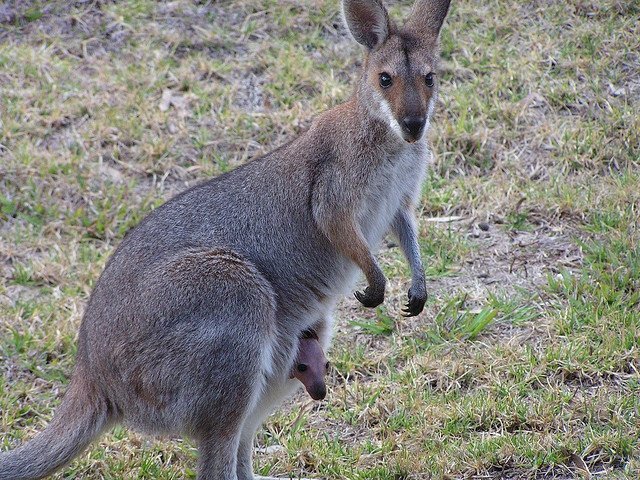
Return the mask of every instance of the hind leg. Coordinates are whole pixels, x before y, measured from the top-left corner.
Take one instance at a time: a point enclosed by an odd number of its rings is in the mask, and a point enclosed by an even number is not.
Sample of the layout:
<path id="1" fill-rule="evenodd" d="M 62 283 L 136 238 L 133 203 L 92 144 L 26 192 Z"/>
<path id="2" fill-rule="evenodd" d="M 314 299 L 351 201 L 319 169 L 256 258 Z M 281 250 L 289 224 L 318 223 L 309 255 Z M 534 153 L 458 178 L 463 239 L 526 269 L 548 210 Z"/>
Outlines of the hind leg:
<path id="1" fill-rule="evenodd" d="M 245 350 L 242 356 L 236 357 L 234 362 L 236 378 L 224 384 L 210 385 L 212 389 L 219 389 L 226 392 L 225 398 L 221 403 L 218 398 L 211 398 L 213 408 L 209 408 L 204 404 L 202 410 L 194 419 L 197 429 L 194 435 L 199 442 L 198 480 L 225 480 L 252 479 L 251 468 L 251 451 L 246 449 L 247 442 L 243 442 L 244 425 L 255 407 L 263 382 L 262 374 L 257 374 L 251 370 L 258 365 L 258 361 L 245 363 L 248 356 L 253 356 L 259 361 L 261 353 L 256 351 L 253 355 Z M 238 475 L 239 470 L 243 472 L 243 476 Z M 218 406 L 213 407 L 214 401 Z M 252 365 L 249 369 L 246 365 Z"/>
<path id="2" fill-rule="evenodd" d="M 243 425 L 247 419 L 247 413 L 253 410 L 258 391 L 253 394 L 242 393 L 228 404 L 229 408 L 217 408 L 218 419 L 208 414 L 200 417 L 201 425 L 194 435 L 198 441 L 199 449 L 198 480 L 225 480 L 254 479 L 251 475 L 251 459 L 250 455 L 248 467 L 249 477 L 238 476 L 238 472 L 246 457 L 239 454 L 243 451 L 242 444 Z M 234 385 L 227 385 L 228 389 L 236 389 Z"/>
<path id="3" fill-rule="evenodd" d="M 271 390 L 270 395 L 261 400 L 245 422 L 242 429 L 242 433 L 238 449 L 237 462 L 237 480 L 283 480 L 282 478 L 257 476 L 253 476 L 252 458 L 253 454 L 255 433 L 268 415 L 285 399 L 300 387 L 299 382 L 291 380 L 284 383 L 280 389 Z M 298 477 L 297 480 L 311 480 Z"/>
<path id="4" fill-rule="evenodd" d="M 260 399 L 247 417 L 243 425 L 238 450 L 238 462 L 237 466 L 238 480 L 254 480 L 252 461 L 254 446 L 254 440 L 256 432 L 269 414 L 286 398 L 299 387 L 299 382 L 292 380 L 284 379 L 275 386 L 273 380 L 262 394 Z"/>
<path id="5" fill-rule="evenodd" d="M 200 442 L 199 479 L 237 480 L 237 457 L 243 425 L 257 403 L 266 376 L 272 371 L 272 353 L 277 329 L 275 314 L 275 296 L 268 281 L 247 261 L 233 251 L 219 250 L 190 250 L 177 254 L 164 269 L 164 276 L 154 279 L 153 301 L 163 304 L 163 309 L 156 315 L 155 322 L 145 333 L 143 341 L 134 338 L 127 347 L 129 362 L 123 369 L 130 388 L 127 392 L 138 409 L 130 415 L 130 421 L 151 429 L 183 432 Z"/>
<path id="6" fill-rule="evenodd" d="M 252 458 L 254 449 L 255 434 L 268 415 L 302 385 L 296 380 L 289 379 L 288 374 L 278 381 L 272 379 L 260 397 L 260 399 L 244 423 L 238 451 L 238 461 L 237 466 L 238 480 L 280 480 L 274 477 L 253 476 Z M 319 337 L 323 348 L 327 349 L 330 343 L 332 319 L 331 315 L 327 315 L 312 327 Z M 297 350 L 294 345 L 290 345 L 294 357 Z"/>
<path id="7" fill-rule="evenodd" d="M 237 453 L 240 436 L 238 432 L 230 438 L 223 435 L 219 432 L 212 431 L 208 436 L 200 440 L 199 445 L 200 459 L 199 457 L 197 480 L 238 480 L 236 471 L 237 463 Z"/>
<path id="8" fill-rule="evenodd" d="M 296 390 L 300 388 L 300 382 L 286 378 L 280 382 L 272 383 L 267 390 L 261 397 L 258 403 L 244 422 L 238 450 L 237 463 L 238 480 L 279 480 L 274 477 L 262 477 L 253 475 L 252 458 L 253 456 L 255 435 L 257 430 L 263 423 L 267 416 L 271 413 L 287 398 Z"/>
<path id="9" fill-rule="evenodd" d="M 254 440 L 257 429 L 261 426 L 267 416 L 301 385 L 298 381 L 289 378 L 290 365 L 293 361 L 297 351 L 298 341 L 296 335 L 286 335 L 280 337 L 277 344 L 278 358 L 274 365 L 274 372 L 265 379 L 265 383 L 248 414 L 242 426 L 242 431 L 238 451 L 238 480 L 254 480 L 252 459 L 254 448 Z"/>

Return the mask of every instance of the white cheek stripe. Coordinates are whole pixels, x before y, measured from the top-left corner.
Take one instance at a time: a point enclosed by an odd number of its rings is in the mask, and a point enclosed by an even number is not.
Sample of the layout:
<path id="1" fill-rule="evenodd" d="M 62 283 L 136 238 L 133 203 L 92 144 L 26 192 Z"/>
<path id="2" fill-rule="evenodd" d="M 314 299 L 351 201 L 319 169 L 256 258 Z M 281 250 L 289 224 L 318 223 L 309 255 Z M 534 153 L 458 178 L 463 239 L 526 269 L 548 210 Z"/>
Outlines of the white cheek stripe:
<path id="1" fill-rule="evenodd" d="M 381 112 L 386 119 L 392 131 L 398 135 L 403 140 L 403 135 L 402 130 L 400 126 L 394 116 L 388 103 L 384 98 L 380 96 L 379 99 L 380 108 Z"/>
<path id="2" fill-rule="evenodd" d="M 376 92 L 375 96 L 379 103 L 379 110 L 383 120 L 386 120 L 391 129 L 400 139 L 404 139 L 402 129 L 392 112 L 390 106 L 384 97 L 383 97 Z M 430 127 L 430 122 L 435 109 L 436 97 L 434 94 L 430 99 L 428 104 L 425 127 L 420 138 L 418 141 L 425 137 Z"/>
<path id="3" fill-rule="evenodd" d="M 430 128 L 430 122 L 434 112 L 435 108 L 436 100 L 436 96 L 434 95 L 433 94 L 429 100 L 427 111 L 426 122 L 425 127 L 423 131 L 423 136 L 425 136 Z"/>

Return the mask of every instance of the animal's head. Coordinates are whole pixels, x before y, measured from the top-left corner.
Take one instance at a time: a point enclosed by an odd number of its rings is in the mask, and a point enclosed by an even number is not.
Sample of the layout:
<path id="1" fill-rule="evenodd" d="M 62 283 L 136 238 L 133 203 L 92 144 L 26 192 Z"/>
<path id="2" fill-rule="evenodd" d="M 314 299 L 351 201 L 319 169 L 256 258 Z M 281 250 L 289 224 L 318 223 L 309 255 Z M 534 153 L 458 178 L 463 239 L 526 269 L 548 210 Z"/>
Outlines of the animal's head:
<path id="1" fill-rule="evenodd" d="M 407 21 L 399 28 L 389 18 L 386 9 L 380 0 L 343 0 L 343 12 L 346 24 L 355 40 L 366 47 L 367 51 L 361 83 L 357 93 L 372 115 L 387 123 L 393 132 L 407 142 L 415 142 L 421 139 L 427 129 L 435 105 L 438 85 L 437 67 L 439 55 L 438 41 L 440 29 L 448 11 L 450 0 L 417 0 Z"/>
<path id="2" fill-rule="evenodd" d="M 321 400 L 325 398 L 326 394 L 326 384 L 324 378 L 328 371 L 330 365 L 317 339 L 315 338 L 304 338 L 300 340 L 297 357 L 292 369 L 290 377 L 298 379 L 302 383 L 313 400 Z"/>

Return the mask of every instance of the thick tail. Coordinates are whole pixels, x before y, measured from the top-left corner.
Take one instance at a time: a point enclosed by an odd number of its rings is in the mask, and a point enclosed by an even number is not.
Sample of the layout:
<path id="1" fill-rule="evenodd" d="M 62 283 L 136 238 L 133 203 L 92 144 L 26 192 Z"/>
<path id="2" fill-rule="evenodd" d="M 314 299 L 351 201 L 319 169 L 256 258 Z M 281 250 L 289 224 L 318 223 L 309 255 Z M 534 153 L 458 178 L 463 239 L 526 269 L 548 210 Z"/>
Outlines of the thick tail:
<path id="1" fill-rule="evenodd" d="M 39 479 L 49 475 L 69 462 L 90 444 L 106 427 L 110 422 L 112 413 L 107 400 L 81 378 L 80 372 L 76 372 L 61 405 L 57 409 L 51 422 L 44 431 L 31 440 L 14 450 L 0 454 L 0 480 L 26 480 Z"/>

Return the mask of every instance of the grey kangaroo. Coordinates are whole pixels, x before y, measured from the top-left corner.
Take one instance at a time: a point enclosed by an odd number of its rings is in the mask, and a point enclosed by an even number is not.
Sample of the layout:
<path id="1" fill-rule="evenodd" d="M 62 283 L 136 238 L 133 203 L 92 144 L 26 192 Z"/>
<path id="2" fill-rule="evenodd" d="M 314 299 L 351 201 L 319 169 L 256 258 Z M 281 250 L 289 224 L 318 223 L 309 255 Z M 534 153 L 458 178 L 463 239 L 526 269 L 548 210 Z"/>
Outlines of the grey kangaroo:
<path id="1" fill-rule="evenodd" d="M 119 422 L 152 434 L 181 434 L 193 438 L 199 446 L 198 475 L 199 480 L 252 480 L 253 435 L 268 414 L 301 383 L 290 376 L 303 331 L 316 331 L 321 349 L 328 349 L 332 328 L 332 313 L 339 299 L 352 288 L 360 270 L 364 273 L 368 286 L 354 295 L 366 308 L 383 303 L 386 280 L 373 255 L 387 232 L 395 234 L 413 272 L 405 313 L 414 316 L 422 311 L 427 295 L 413 212 L 430 156 L 425 136 L 436 101 L 439 32 L 449 7 L 449 0 L 417 0 L 408 20 L 401 27 L 391 22 L 381 0 L 342 0 L 345 22 L 354 39 L 367 49 L 362 72 L 348 101 L 318 116 L 307 132 L 263 157 L 187 190 L 154 211 L 127 235 L 108 262 L 89 299 L 79 333 L 76 366 L 63 400 L 46 430 L 20 447 L 0 455 L 0 480 L 43 478 L 66 464 L 108 428 Z"/>
<path id="2" fill-rule="evenodd" d="M 296 378 L 301 382 L 312 399 L 317 400 L 321 400 L 325 398 L 326 394 L 326 385 L 324 378 L 329 368 L 330 364 L 325 355 L 320 345 L 318 335 L 313 331 L 304 332 L 299 341 L 298 352 L 290 374 L 290 378 Z"/>

